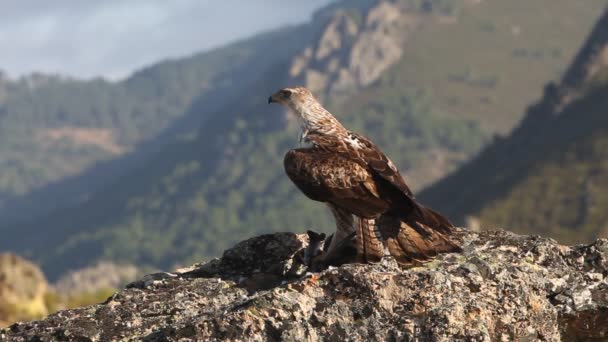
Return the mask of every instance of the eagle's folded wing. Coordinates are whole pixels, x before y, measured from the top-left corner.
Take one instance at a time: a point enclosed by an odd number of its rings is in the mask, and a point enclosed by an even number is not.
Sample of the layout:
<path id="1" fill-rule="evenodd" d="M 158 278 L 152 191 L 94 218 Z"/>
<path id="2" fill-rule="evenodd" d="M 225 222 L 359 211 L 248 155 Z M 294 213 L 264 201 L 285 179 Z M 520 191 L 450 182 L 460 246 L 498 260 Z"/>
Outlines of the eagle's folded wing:
<path id="1" fill-rule="evenodd" d="M 407 196 L 413 199 L 413 194 L 396 167 L 376 145 L 368 139 L 355 133 L 349 133 L 349 140 L 342 140 L 334 136 L 317 134 L 312 133 L 306 136 L 309 141 L 325 150 L 334 154 L 338 154 L 350 160 L 359 164 L 363 167 L 372 171 Z"/>
<path id="2" fill-rule="evenodd" d="M 359 215 L 357 234 L 357 248 L 360 261 L 367 262 L 372 262 L 380 260 L 384 254 L 384 248 L 376 229 L 373 218 L 387 210 L 389 204 L 380 198 L 372 176 L 368 170 L 355 161 L 335 153 L 326 153 L 313 149 L 296 149 L 287 153 L 284 162 L 286 172 L 295 185 L 306 195 L 311 199 L 328 203 L 336 219 L 337 229 L 347 230 L 341 223 L 343 212 Z M 332 246 L 338 245 L 339 241 L 332 240 Z M 338 231 L 336 236 L 345 235 Z"/>
<path id="3" fill-rule="evenodd" d="M 416 201 L 414 196 L 401 174 L 391 161 L 375 144 L 364 137 L 353 133 L 353 138 L 357 140 L 362 148 L 359 149 L 361 157 L 374 173 L 389 183 L 403 194 L 402 201 L 405 210 L 411 211 L 402 213 L 410 220 L 416 221 L 429 227 L 445 233 L 450 233 L 454 227 L 446 218 L 431 209 L 425 207 Z"/>
<path id="4" fill-rule="evenodd" d="M 314 200 L 329 203 L 348 210 L 359 217 L 374 218 L 388 209 L 388 203 L 380 198 L 373 177 L 367 169 L 358 163 L 340 154 L 319 151 L 312 149 L 294 149 L 287 153 L 284 160 L 285 171 L 294 184 L 308 197 Z"/>

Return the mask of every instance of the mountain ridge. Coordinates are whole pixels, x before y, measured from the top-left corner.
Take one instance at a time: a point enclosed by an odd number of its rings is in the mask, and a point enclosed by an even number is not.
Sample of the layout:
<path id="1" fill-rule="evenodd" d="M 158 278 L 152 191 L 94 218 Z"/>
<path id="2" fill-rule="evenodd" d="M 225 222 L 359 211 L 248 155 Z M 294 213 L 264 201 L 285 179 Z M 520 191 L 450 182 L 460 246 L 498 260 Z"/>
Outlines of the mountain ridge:
<path id="1" fill-rule="evenodd" d="M 210 52 L 199 54 L 177 61 L 168 60 L 140 70 L 124 81 L 111 83 L 118 87 L 132 88 L 135 92 L 145 86 L 146 80 L 160 78 L 162 73 L 169 74 L 173 73 L 172 69 L 192 69 L 202 59 L 213 59 L 218 60 L 204 63 L 215 63 L 226 58 L 228 54 L 238 55 L 251 54 L 248 50 L 254 49 L 252 56 L 242 56 L 249 62 L 230 63 L 229 59 L 222 62 L 235 65 L 215 72 L 217 76 L 207 81 L 212 83 L 217 79 L 212 89 L 210 84 L 205 86 L 207 90 L 195 96 L 179 116 L 157 134 L 137 142 L 131 150 L 117 158 L 99 160 L 79 173 L 48 184 L 21 196 L 4 195 L 4 199 L 0 198 L 0 220 L 6 224 L 23 219 L 31 220 L 36 217 L 64 207 L 71 207 L 84 200 L 93 193 L 112 182 L 118 176 L 139 163 L 143 162 L 159 151 L 165 145 L 182 136 L 197 132 L 193 127 L 198 127 L 204 120 L 205 115 L 212 115 L 230 100 L 227 88 L 235 88 L 226 84 L 226 80 L 239 76 L 243 84 L 249 83 L 252 73 L 243 69 L 242 64 L 247 64 L 247 68 L 261 68 L 265 65 L 272 64 L 273 58 L 277 58 L 283 54 L 274 54 L 272 58 L 261 58 L 260 55 L 268 55 L 268 46 L 281 37 L 296 35 L 305 41 L 311 33 L 299 25 L 281 30 L 264 33 Z M 295 43 L 285 45 L 282 53 L 289 54 Z M 205 113 L 200 113 L 201 106 L 196 104 L 205 102 Z M 62 201 L 63 197 L 69 200 Z M 197 111 L 192 111 L 193 106 Z M 147 96 L 144 92 L 141 96 Z"/>
<path id="2" fill-rule="evenodd" d="M 598 209 L 606 203 L 600 193 L 606 186 L 603 148 L 607 145 L 604 137 L 608 128 L 608 122 L 603 114 L 608 105 L 605 99 L 608 91 L 608 61 L 603 57 L 608 49 L 607 10 L 600 19 L 562 80 L 559 84 L 549 84 L 542 99 L 528 110 L 526 116 L 510 136 L 497 140 L 461 169 L 437 183 L 421 194 L 420 198 L 444 211 L 462 223 L 469 217 L 482 226 L 490 227 L 516 223 L 520 229 L 533 229 L 569 242 L 584 242 L 594 237 L 608 234 L 607 226 L 608 222 Z M 464 192 L 457 191 L 461 184 L 470 184 Z M 441 199 L 447 194 L 453 199 L 451 203 Z"/>

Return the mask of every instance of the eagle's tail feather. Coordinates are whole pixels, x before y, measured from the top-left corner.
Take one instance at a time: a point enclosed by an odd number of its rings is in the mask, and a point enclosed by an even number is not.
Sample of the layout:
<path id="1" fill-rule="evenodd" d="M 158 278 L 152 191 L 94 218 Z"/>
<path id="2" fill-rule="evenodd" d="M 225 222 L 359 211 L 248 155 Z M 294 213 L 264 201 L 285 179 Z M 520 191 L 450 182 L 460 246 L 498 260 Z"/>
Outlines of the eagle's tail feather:
<path id="1" fill-rule="evenodd" d="M 413 220 L 433 230 L 438 231 L 445 234 L 450 234 L 454 232 L 455 226 L 446 218 L 442 215 L 437 212 L 418 203 L 414 201 L 415 211 L 404 218 L 407 222 Z"/>
<path id="2" fill-rule="evenodd" d="M 442 216 L 440 216 L 428 224 L 420 222 L 420 220 L 414 218 L 402 219 L 385 215 L 378 220 L 379 227 L 391 255 L 401 264 L 412 264 L 421 263 L 434 257 L 440 253 L 458 252 L 462 249 L 450 239 L 449 235 L 435 228 L 441 220 Z M 454 228 L 450 223 L 449 230 L 451 233 Z M 430 210 L 431 215 L 436 213 Z"/>
<path id="3" fill-rule="evenodd" d="M 358 261 L 363 263 L 372 262 L 377 262 L 381 260 L 384 254 L 384 246 L 379 238 L 377 228 L 374 220 L 370 219 L 360 218 L 359 221 L 357 235 L 357 251 Z"/>

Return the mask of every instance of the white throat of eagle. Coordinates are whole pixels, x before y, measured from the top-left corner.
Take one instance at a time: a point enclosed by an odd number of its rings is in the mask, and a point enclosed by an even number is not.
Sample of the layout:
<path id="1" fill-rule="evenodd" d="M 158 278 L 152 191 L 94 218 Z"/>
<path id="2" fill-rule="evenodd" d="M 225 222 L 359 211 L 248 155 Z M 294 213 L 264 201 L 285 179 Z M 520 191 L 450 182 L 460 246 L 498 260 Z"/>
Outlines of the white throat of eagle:
<path id="1" fill-rule="evenodd" d="M 286 107 L 296 115 L 300 123 L 301 129 L 301 140 L 306 141 L 306 136 L 310 133 L 329 135 L 344 137 L 348 136 L 348 130 L 328 111 L 319 103 L 308 89 L 301 87 L 296 87 L 292 88 L 285 88 L 272 95 L 269 99 L 269 103 L 278 103 Z"/>

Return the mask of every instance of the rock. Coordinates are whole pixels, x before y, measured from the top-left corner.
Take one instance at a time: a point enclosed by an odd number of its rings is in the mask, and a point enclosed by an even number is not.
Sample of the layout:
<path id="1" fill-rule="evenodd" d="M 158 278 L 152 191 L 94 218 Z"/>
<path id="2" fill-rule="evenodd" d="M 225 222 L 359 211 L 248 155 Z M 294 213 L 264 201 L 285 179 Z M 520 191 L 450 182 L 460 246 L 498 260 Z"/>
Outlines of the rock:
<path id="1" fill-rule="evenodd" d="M 402 55 L 404 42 L 418 26 L 417 13 L 411 6 L 385 1 L 379 1 L 365 10 L 358 9 L 342 10 L 334 12 L 316 40 L 316 45 L 305 48 L 302 53 L 293 59 L 289 73 L 292 83 L 302 83 L 321 99 L 345 96 L 373 83 L 390 67 L 399 61 Z"/>
<path id="2" fill-rule="evenodd" d="M 42 317 L 48 314 L 44 298 L 48 291 L 48 285 L 47 281 L 39 267 L 33 263 L 19 256 L 9 253 L 0 254 L 0 326 L 5 326 L 7 322 L 34 317 Z"/>
<path id="3" fill-rule="evenodd" d="M 522 236 L 503 231 L 477 233 L 462 231 L 463 253 L 445 255 L 420 267 L 403 269 L 388 256 L 377 264 L 351 264 L 333 267 L 318 273 L 307 273 L 303 263 L 308 236 L 289 233 L 266 235 L 247 240 L 226 251 L 223 257 L 176 272 L 153 275 L 114 295 L 101 304 L 56 313 L 40 321 L 15 324 L 0 332 L 0 340 L 20 341 L 39 340 L 132 340 L 159 341 L 184 339 L 197 340 L 299 341 L 332 340 L 450 341 L 457 340 L 490 341 L 498 340 L 565 341 L 608 338 L 608 239 L 599 240 L 590 245 L 569 247 L 559 245 L 554 240 L 533 236 Z"/>

